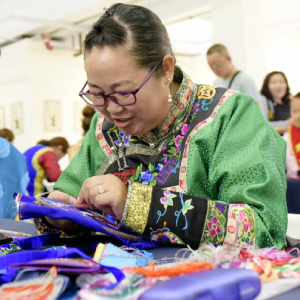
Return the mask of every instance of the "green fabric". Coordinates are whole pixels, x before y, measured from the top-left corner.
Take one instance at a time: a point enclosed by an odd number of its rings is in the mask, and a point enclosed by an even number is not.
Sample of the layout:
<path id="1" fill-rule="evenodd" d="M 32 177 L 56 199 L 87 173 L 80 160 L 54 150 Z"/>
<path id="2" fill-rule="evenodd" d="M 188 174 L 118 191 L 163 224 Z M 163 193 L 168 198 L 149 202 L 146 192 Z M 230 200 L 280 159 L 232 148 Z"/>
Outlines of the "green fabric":
<path id="1" fill-rule="evenodd" d="M 286 187 L 285 168 L 285 155 L 286 143 L 280 136 L 267 122 L 262 112 L 253 99 L 242 93 L 236 93 L 231 96 L 222 105 L 211 123 L 199 130 L 192 138 L 190 142 L 187 169 L 187 194 L 200 197 L 206 199 L 223 201 L 230 204 L 237 203 L 244 203 L 249 204 L 255 214 L 256 234 L 256 244 L 260 247 L 276 246 L 281 249 L 285 247 L 285 237 L 287 226 Z M 77 197 L 82 185 L 87 178 L 96 175 L 101 165 L 107 157 L 101 148 L 95 135 L 98 113 L 93 118 L 89 131 L 84 140 L 81 148 L 54 186 L 54 190 L 60 190 L 73 196 Z M 178 186 L 178 180 L 173 184 Z"/>
<path id="2" fill-rule="evenodd" d="M 54 190 L 59 190 L 72 196 L 77 197 L 84 182 L 88 178 L 96 175 L 101 165 L 106 158 L 106 156 L 101 148 L 97 139 L 95 135 L 95 130 L 98 118 L 98 112 L 94 116 L 90 125 L 90 129 L 84 139 L 81 147 L 79 151 L 72 160 L 68 166 L 61 175 L 57 181 L 54 186 Z"/>
<path id="3" fill-rule="evenodd" d="M 287 226 L 285 159 L 286 143 L 281 137 L 267 122 L 261 110 L 250 96 L 240 93 L 236 93 L 231 96 L 221 107 L 212 123 L 198 131 L 190 143 L 187 172 L 187 194 L 199 196 L 207 199 L 224 201 L 230 204 L 237 203 L 246 203 L 250 205 L 254 212 L 256 224 L 256 242 L 259 247 L 269 247 L 274 245 L 281 249 L 286 246 L 285 238 Z"/>

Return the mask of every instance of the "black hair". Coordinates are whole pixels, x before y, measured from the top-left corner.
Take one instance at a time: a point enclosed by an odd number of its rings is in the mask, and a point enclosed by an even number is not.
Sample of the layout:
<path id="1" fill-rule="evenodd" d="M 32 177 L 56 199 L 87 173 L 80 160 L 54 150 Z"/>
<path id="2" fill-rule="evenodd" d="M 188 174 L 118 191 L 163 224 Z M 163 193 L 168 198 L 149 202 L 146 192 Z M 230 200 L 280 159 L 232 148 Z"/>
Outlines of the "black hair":
<path id="1" fill-rule="evenodd" d="M 2 128 L 4 129 L 0 129 L 0 137 L 1 137 L 8 140 L 9 142 L 13 142 L 14 138 L 15 138 L 13 132 L 10 130 L 6 128 Z"/>
<path id="2" fill-rule="evenodd" d="M 300 98 L 300 92 L 296 93 L 298 94 L 295 94 L 293 98 Z"/>
<path id="3" fill-rule="evenodd" d="M 82 110 L 83 118 L 82 123 L 82 127 L 84 131 L 84 136 L 88 132 L 90 125 L 92 119 L 96 111 L 95 107 L 88 105 Z"/>
<path id="4" fill-rule="evenodd" d="M 51 147 L 62 146 L 62 151 L 63 153 L 67 153 L 67 152 L 69 145 L 67 140 L 63 137 L 55 137 L 48 141 L 49 140 L 41 140 L 37 142 L 37 145 L 43 145 Z"/>
<path id="5" fill-rule="evenodd" d="M 267 74 L 263 82 L 263 84 L 261 90 L 261 94 L 265 96 L 267 99 L 271 99 L 274 103 L 274 100 L 271 94 L 268 86 L 271 78 L 274 75 L 279 74 L 283 76 L 287 84 L 287 89 L 286 93 L 282 99 L 282 102 L 289 102 L 291 97 L 290 90 L 290 88 L 286 77 L 284 73 L 280 71 L 274 71 Z"/>
<path id="6" fill-rule="evenodd" d="M 129 46 L 129 51 L 136 61 L 139 67 L 151 69 L 157 65 L 154 75 L 158 78 L 163 75 L 163 67 L 162 60 L 164 56 L 168 54 L 174 57 L 169 37 L 166 29 L 157 15 L 147 8 L 141 6 L 118 3 L 111 6 L 100 18 L 93 26 L 91 31 L 87 35 L 84 41 L 84 53 L 85 55 L 91 51 L 93 47 L 102 48 L 107 46 L 112 48 L 120 46 Z M 182 79 L 182 74 L 178 66 L 175 65 L 173 82 L 177 83 L 181 83 Z"/>

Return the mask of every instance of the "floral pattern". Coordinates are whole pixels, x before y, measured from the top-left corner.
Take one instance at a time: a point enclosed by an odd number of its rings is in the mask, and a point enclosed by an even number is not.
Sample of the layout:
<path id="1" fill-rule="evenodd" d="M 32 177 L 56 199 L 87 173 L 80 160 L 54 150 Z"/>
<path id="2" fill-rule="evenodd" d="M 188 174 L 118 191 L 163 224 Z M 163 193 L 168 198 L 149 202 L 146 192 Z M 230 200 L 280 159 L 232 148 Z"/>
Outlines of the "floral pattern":
<path id="1" fill-rule="evenodd" d="M 179 210 L 175 211 L 176 221 L 176 228 L 178 224 L 178 220 L 181 214 L 184 216 L 185 220 L 185 226 L 181 230 L 185 230 L 188 226 L 186 214 L 187 214 L 188 210 L 192 210 L 194 207 L 191 203 L 192 199 L 189 199 L 184 201 L 183 198 L 183 193 L 179 193 L 179 195 L 181 202 L 182 207 L 181 210 Z M 175 198 L 178 196 L 166 190 L 164 190 L 164 197 L 160 197 L 160 201 L 164 206 L 165 210 L 162 214 L 161 211 L 157 211 L 158 217 L 156 224 L 157 224 L 161 217 L 165 215 L 167 211 L 168 205 L 173 207 L 173 198 Z"/>
<path id="2" fill-rule="evenodd" d="M 207 215 L 206 219 L 203 233 L 202 238 L 200 244 L 207 243 L 209 242 L 215 245 L 220 244 L 222 244 L 224 239 L 225 234 L 226 218 L 224 215 L 224 213 L 226 209 L 227 204 L 219 201 L 214 201 L 208 200 Z"/>
<path id="3" fill-rule="evenodd" d="M 239 246 L 244 244 L 255 245 L 255 237 L 256 229 L 254 215 L 252 210 L 249 205 L 245 204 L 233 204 L 229 206 L 227 226 L 227 231 L 225 239 L 223 244 Z"/>
<path id="4" fill-rule="evenodd" d="M 146 184 L 148 184 L 152 186 L 155 186 L 156 182 L 157 181 L 153 178 L 158 175 L 157 171 L 159 171 L 162 169 L 163 165 L 161 164 L 156 164 L 158 165 L 152 164 L 150 163 L 147 170 L 143 172 L 142 169 L 143 169 L 143 165 L 141 163 L 138 167 L 135 174 L 130 178 L 131 181 Z"/>
<path id="5" fill-rule="evenodd" d="M 185 243 L 175 234 L 171 232 L 170 233 L 170 229 L 166 227 L 161 228 L 163 229 L 157 229 L 156 231 L 152 231 L 150 235 L 151 239 L 152 240 L 156 242 L 160 242 L 163 244 L 171 243 L 181 245 L 185 245 Z"/>

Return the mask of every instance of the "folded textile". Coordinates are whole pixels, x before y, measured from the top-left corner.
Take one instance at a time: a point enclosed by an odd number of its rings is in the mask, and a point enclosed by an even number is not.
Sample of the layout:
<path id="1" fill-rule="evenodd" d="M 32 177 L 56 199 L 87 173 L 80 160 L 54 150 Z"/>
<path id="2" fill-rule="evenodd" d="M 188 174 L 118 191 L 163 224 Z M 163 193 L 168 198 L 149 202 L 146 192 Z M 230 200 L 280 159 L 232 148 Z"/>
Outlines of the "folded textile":
<path id="1" fill-rule="evenodd" d="M 102 255 L 100 259 L 101 264 L 121 269 L 126 267 L 143 266 L 149 264 L 149 260 L 154 260 L 154 255 L 144 250 L 140 251 L 144 257 L 140 256 L 133 252 L 130 253 L 110 243 L 108 244 L 107 244 L 102 253 Z"/>
<path id="2" fill-rule="evenodd" d="M 44 216 L 61 219 L 68 219 L 80 225 L 93 230 L 116 238 L 122 241 L 123 244 L 132 245 L 137 242 L 140 248 L 149 248 L 158 247 L 159 243 L 152 242 L 149 237 L 145 237 L 127 233 L 118 229 L 115 223 L 116 222 L 115 218 L 105 216 L 99 213 L 89 209 L 81 209 L 69 204 L 63 203 L 59 201 L 46 198 L 36 198 L 20 194 L 15 194 L 15 199 L 18 210 L 20 220 L 31 218 L 39 218 Z"/>

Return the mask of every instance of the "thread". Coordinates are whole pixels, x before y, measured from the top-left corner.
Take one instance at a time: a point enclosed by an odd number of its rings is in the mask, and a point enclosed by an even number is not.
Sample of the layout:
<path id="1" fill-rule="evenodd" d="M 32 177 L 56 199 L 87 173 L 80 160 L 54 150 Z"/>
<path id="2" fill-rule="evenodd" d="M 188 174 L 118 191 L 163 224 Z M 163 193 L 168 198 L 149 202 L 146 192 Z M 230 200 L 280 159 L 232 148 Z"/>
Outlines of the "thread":
<path id="1" fill-rule="evenodd" d="M 188 274 L 200 271 L 209 270 L 213 269 L 213 266 L 211 264 L 207 263 L 192 262 L 190 263 L 175 265 L 171 267 L 163 268 L 164 267 L 155 268 L 155 264 L 154 263 L 150 263 L 148 267 L 144 267 L 124 268 L 123 270 L 126 272 L 130 273 L 134 273 L 148 277 L 176 277 L 180 275 Z"/>

